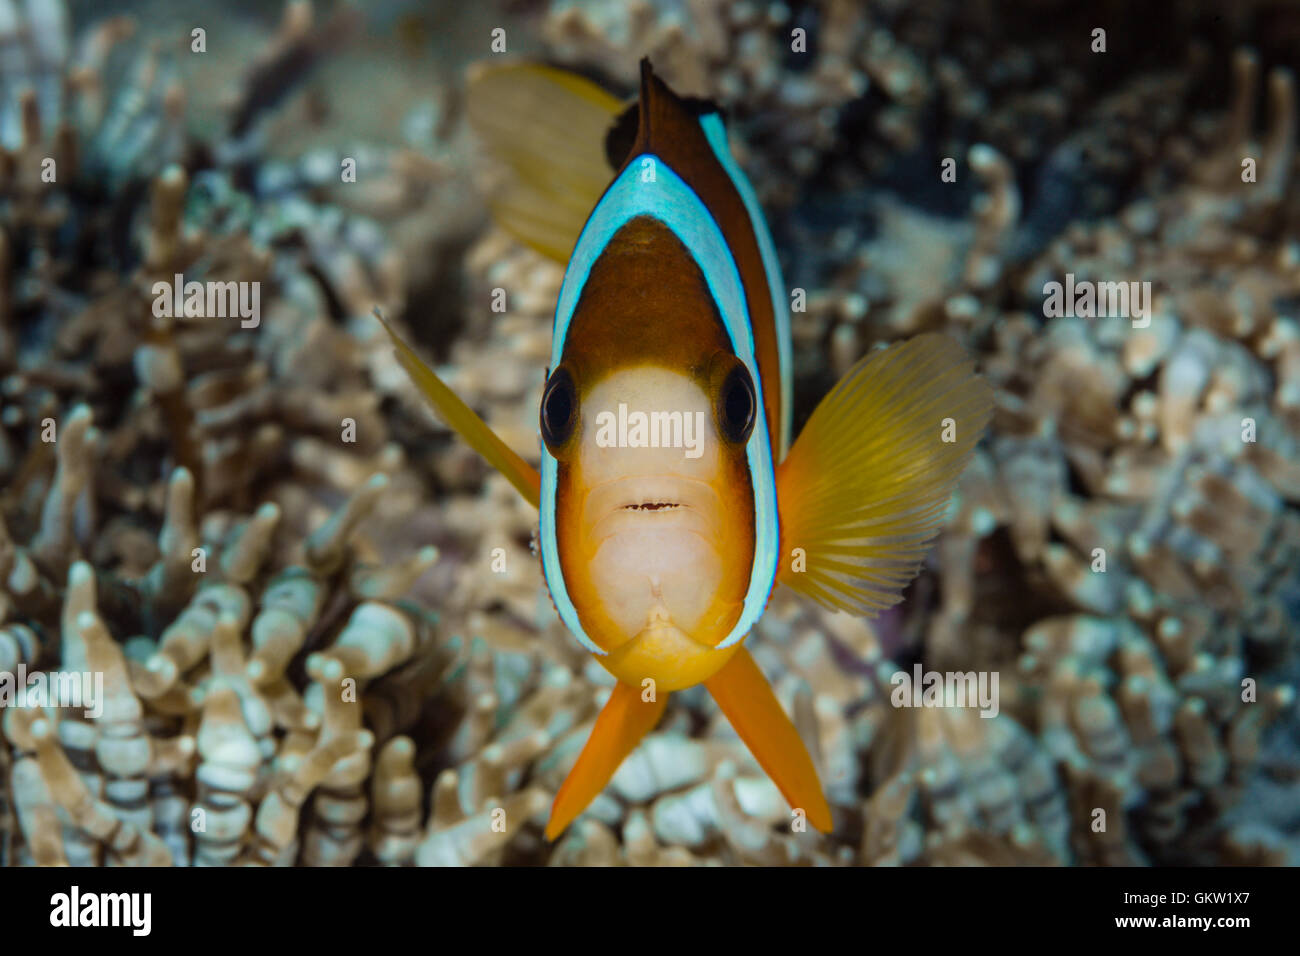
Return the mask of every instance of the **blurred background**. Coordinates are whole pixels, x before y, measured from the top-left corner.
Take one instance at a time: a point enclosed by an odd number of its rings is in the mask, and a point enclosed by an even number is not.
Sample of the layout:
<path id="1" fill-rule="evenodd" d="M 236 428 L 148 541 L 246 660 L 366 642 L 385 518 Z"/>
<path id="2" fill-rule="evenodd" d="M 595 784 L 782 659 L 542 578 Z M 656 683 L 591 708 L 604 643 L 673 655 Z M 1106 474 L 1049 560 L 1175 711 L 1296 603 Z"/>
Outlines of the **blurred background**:
<path id="1" fill-rule="evenodd" d="M 0 864 L 547 865 L 1293 865 L 1300 860 L 1300 727 L 1295 704 L 1300 598 L 1300 207 L 1294 197 L 1297 3 L 822 2 L 124 3 L 0 0 L 0 674 L 88 671 L 104 675 L 104 712 L 0 708 Z M 612 680 L 558 624 L 531 548 L 536 512 L 426 410 L 370 312 L 377 304 L 474 409 L 530 462 L 561 268 L 511 239 L 488 218 L 486 160 L 465 119 L 465 68 L 488 57 L 498 28 L 508 55 L 562 64 L 629 96 L 643 54 L 678 92 L 715 98 L 726 108 L 733 148 L 770 219 L 787 285 L 807 293 L 794 322 L 797 428 L 842 372 L 870 348 L 935 329 L 961 340 L 997 393 L 994 420 L 954 499 L 946 529 L 902 605 L 869 622 L 826 613 L 779 590 L 748 644 L 813 753 L 837 821 L 832 835 L 791 832 L 789 809 L 701 687 L 672 696 L 663 722 L 557 844 L 541 838 L 551 799 L 584 743 Z M 891 675 L 914 667 L 999 674 L 1000 712 L 891 706 Z M 153 282 L 185 279 L 260 283 L 260 320 L 156 316 Z M 1150 282 L 1152 319 L 1045 317 L 1044 283 Z"/>

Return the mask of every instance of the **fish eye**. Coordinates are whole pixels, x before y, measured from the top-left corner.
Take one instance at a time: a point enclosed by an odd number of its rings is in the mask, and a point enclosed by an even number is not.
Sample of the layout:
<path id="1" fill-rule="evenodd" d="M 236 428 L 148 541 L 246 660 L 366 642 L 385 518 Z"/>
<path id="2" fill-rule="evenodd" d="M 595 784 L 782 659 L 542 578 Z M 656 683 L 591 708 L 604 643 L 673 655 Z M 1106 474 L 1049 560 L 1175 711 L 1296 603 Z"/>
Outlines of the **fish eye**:
<path id="1" fill-rule="evenodd" d="M 560 367 L 552 373 L 546 384 L 540 406 L 540 426 L 543 439 L 552 451 L 566 442 L 573 432 L 577 417 L 577 402 L 576 389 L 572 376 L 566 368 Z"/>
<path id="2" fill-rule="evenodd" d="M 727 375 L 719 391 L 717 412 L 721 432 L 729 440 L 736 443 L 744 443 L 754 427 L 757 405 L 753 382 L 746 367 L 738 362 Z"/>

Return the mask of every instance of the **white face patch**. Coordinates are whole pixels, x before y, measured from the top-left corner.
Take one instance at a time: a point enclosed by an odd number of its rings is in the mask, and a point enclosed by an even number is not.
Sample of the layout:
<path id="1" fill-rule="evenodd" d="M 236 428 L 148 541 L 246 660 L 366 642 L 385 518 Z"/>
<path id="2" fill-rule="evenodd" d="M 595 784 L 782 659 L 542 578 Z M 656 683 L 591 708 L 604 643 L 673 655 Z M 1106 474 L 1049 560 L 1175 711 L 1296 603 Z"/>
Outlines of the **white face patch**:
<path id="1" fill-rule="evenodd" d="M 619 370 L 597 384 L 582 398 L 579 467 L 591 482 L 634 474 L 678 475 L 703 481 L 718 478 L 722 448 L 708 394 L 687 375 L 662 368 L 645 366 Z"/>
<path id="2" fill-rule="evenodd" d="M 720 491 L 725 475 L 725 446 L 717 431 L 709 397 L 699 385 L 684 374 L 651 366 L 618 371 L 592 388 L 582 401 L 581 427 L 574 467 L 587 491 L 572 505 L 580 510 L 579 525 L 590 552 L 592 578 L 604 609 L 628 639 L 648 627 L 672 625 L 688 636 L 697 631 L 723 580 L 726 552 L 726 513 Z M 621 405 L 625 422 L 638 412 L 646 422 L 672 422 L 671 412 L 700 431 L 692 436 L 695 452 L 674 434 L 642 435 L 640 441 L 606 444 L 610 427 L 604 414 Z"/>

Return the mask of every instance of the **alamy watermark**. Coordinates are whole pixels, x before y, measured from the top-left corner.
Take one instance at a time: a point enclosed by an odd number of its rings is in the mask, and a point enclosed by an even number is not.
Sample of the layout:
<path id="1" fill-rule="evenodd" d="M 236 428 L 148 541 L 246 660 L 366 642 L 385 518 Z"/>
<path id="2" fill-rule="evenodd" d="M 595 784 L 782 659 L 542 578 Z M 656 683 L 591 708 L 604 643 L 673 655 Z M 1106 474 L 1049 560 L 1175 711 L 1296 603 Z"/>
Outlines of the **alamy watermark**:
<path id="1" fill-rule="evenodd" d="M 915 707 L 940 708 L 953 707 L 959 708 L 979 706 L 981 718 L 995 718 L 999 712 L 999 673 L 995 671 L 946 672 L 924 671 L 921 664 L 917 663 L 910 674 L 906 671 L 897 671 L 889 678 L 894 687 L 890 695 L 890 702 L 895 708 Z"/>
<path id="2" fill-rule="evenodd" d="M 50 925 L 54 927 L 130 927 L 134 936 L 149 936 L 151 931 L 151 892 L 112 893 L 104 892 L 81 892 L 78 885 L 72 885 L 69 892 L 51 895 Z"/>
<path id="3" fill-rule="evenodd" d="M 183 274 L 176 273 L 173 281 L 159 280 L 152 285 L 154 317 L 163 318 L 198 317 L 213 318 L 238 317 L 242 328 L 256 328 L 260 323 L 260 283 L 256 281 L 184 281 Z"/>
<path id="4" fill-rule="evenodd" d="M 602 410 L 596 417 L 596 442 L 599 447 L 640 448 L 685 448 L 685 457 L 693 459 L 701 457 L 705 426 L 705 415 L 704 411 L 688 412 L 629 412 L 626 403 L 619 403 L 617 413 Z"/>
<path id="5" fill-rule="evenodd" d="M 1043 285 L 1043 313 L 1046 318 L 1076 317 L 1083 318 L 1097 318 L 1118 317 L 1132 319 L 1132 328 L 1145 328 L 1150 325 L 1152 293 L 1150 281 L 1096 282 L 1089 280 L 1076 280 L 1073 273 L 1066 273 L 1065 282 L 1049 281 Z"/>
<path id="6" fill-rule="evenodd" d="M 82 708 L 86 718 L 97 719 L 103 714 L 103 672 L 34 671 L 29 674 L 25 665 L 19 664 L 17 672 L 0 671 L 0 708 L 11 706 L 23 708 Z"/>

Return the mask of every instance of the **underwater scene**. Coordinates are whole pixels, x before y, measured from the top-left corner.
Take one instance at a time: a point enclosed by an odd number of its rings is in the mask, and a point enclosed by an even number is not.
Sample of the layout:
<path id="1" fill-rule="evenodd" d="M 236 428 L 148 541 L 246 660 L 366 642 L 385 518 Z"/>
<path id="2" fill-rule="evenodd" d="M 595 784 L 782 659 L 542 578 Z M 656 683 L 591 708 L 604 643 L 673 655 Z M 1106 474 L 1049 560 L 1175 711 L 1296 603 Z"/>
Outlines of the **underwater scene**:
<path id="1" fill-rule="evenodd" d="M 968 0 L 275 0 L 0 0 L 0 866 L 825 866 L 1214 867 L 1300 864 L 1300 258 L 1296 78 L 1300 4 L 1286 0 Z"/>

